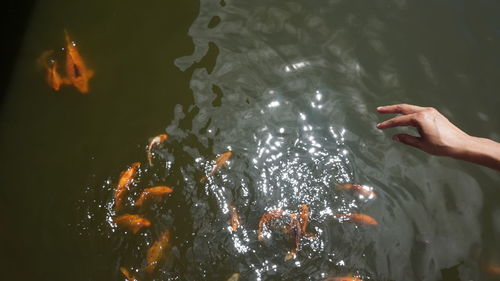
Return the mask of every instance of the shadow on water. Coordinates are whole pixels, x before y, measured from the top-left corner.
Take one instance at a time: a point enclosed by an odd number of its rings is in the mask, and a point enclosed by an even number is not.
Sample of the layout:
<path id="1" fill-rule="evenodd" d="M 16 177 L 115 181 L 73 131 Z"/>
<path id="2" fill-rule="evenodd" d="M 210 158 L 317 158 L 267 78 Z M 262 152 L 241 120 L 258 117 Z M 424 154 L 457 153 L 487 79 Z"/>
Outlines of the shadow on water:
<path id="1" fill-rule="evenodd" d="M 20 55 L 30 18 L 35 5 L 35 1 L 28 0 L 28 1 L 15 2 L 11 1 L 3 4 L 1 22 L 2 43 L 0 49 L 1 50 L 2 62 L 0 66 L 0 112 L 3 111 L 4 102 L 14 74 L 15 67 Z M 3 230 L 0 233 L 0 258 L 2 265 L 1 267 L 17 274 L 7 275 L 20 280 L 27 280 L 36 276 L 36 271 L 30 268 L 26 268 L 21 262 L 31 250 L 22 241 L 18 240 L 18 233 L 14 216 L 10 215 L 9 209 L 11 198 L 3 184 L 0 193 L 0 226 Z M 6 138 L 6 133 L 3 129 L 1 133 L 2 138 Z"/>
<path id="2" fill-rule="evenodd" d="M 15 64 L 21 51 L 21 49 L 30 17 L 34 8 L 35 1 L 31 0 L 17 2 L 11 1 L 3 5 L 2 12 L 2 28 L 1 33 L 3 42 L 1 48 L 2 63 L 0 67 L 0 105 L 2 105 L 4 97 L 12 79 Z"/>

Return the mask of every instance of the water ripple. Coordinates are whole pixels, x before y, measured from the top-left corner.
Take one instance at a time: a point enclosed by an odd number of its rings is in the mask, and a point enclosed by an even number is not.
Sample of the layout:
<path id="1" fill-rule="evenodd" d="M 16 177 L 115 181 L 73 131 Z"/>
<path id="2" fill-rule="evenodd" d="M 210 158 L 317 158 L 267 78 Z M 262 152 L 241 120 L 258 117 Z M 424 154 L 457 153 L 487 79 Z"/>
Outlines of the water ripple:
<path id="1" fill-rule="evenodd" d="M 452 169 L 445 170 L 439 161 L 431 157 L 418 161 L 383 142 L 381 134 L 374 129 L 375 114 L 369 109 L 371 100 L 387 93 L 396 95 L 403 85 L 386 45 L 387 19 L 406 7 L 406 1 L 376 1 L 372 12 L 356 13 L 351 1 L 326 1 L 322 7 L 305 1 L 290 1 L 277 4 L 262 0 L 249 2 L 228 1 L 226 6 L 213 1 L 201 1 L 200 13 L 189 32 L 196 47 L 193 55 L 175 60 L 181 70 L 190 69 L 209 52 L 210 44 L 215 44 L 219 51 L 213 70 L 194 68 L 190 83 L 195 104 L 185 108 L 177 106 L 173 122 L 165 130 L 171 137 L 159 154 L 168 168 L 163 171 L 142 169 L 140 178 L 172 179 L 177 207 L 167 203 L 152 212 L 155 225 L 132 244 L 118 238 L 112 242 L 124 256 L 136 247 L 142 249 L 156 237 L 162 228 L 172 228 L 176 230 L 177 264 L 166 266 L 162 273 L 173 272 L 185 280 L 224 280 L 234 272 L 240 273 L 243 280 L 321 280 L 329 276 L 353 274 L 367 280 L 438 280 L 442 269 L 467 259 L 467 254 L 479 240 L 477 217 L 482 201 L 477 182 L 469 176 Z M 299 236 L 300 242 L 296 258 L 286 259 L 294 229 L 290 227 L 302 204 L 307 204 L 310 210 L 310 223 L 306 230 L 313 237 Z M 89 212 L 89 218 L 108 238 L 117 237 L 110 213 L 102 215 Z M 266 225 L 262 241 L 257 240 L 259 220 L 264 214 L 278 209 L 284 214 Z M 216 157 L 227 151 L 234 153 L 225 166 L 205 181 L 199 180 L 211 171 Z M 114 178 L 102 186 L 99 204 L 109 211 Z M 337 187 L 343 184 L 361 184 L 378 195 L 367 197 Z M 242 224 L 234 233 L 228 223 L 231 216 L 229 205 L 237 208 Z M 419 60 L 428 80 L 436 80 L 431 63 L 422 55 Z M 356 222 L 352 215 L 363 213 L 378 221 L 376 226 Z M 137 254 L 129 263 L 144 264 Z M 215 16 L 220 17 L 216 24 L 209 24 Z M 382 11 L 382 2 L 391 4 Z M 361 50 L 368 52 L 372 57 L 363 56 Z"/>

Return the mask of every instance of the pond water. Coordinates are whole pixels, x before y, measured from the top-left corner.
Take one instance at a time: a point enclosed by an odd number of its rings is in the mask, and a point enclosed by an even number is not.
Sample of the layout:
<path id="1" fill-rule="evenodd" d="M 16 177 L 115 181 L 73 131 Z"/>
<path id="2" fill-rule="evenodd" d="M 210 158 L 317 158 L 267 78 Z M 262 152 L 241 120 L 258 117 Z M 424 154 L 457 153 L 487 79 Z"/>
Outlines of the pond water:
<path id="1" fill-rule="evenodd" d="M 71 1 L 51 0 L 35 7 L 2 108 L 2 135 L 0 148 L 5 162 L 1 171 L 0 215 L 3 275 L 10 280 L 125 280 L 119 267 L 125 267 L 140 280 L 226 280 L 234 273 L 240 273 L 240 280 L 324 280 L 329 277 L 352 275 L 364 280 L 497 280 L 487 267 L 500 265 L 500 173 L 451 159 L 434 157 L 390 141 L 393 131 L 381 132 L 374 126 L 386 117 L 377 115 L 376 106 L 401 102 L 435 107 L 469 134 L 500 140 L 500 53 L 500 5 L 492 1 L 424 1 L 384 0 L 370 1 L 334 0 L 317 2 L 304 0 L 282 1 L 198 1 L 137 3 L 130 1 Z M 81 95 L 74 87 L 65 86 L 57 93 L 46 84 L 44 69 L 35 63 L 42 52 L 51 49 L 63 55 L 64 30 L 68 31 L 88 65 L 94 71 L 88 95 Z M 114 193 L 122 171 L 138 160 L 141 164 L 123 210 L 114 211 Z M 172 233 L 167 253 L 152 274 L 145 271 L 147 251 L 167 229 Z M 168 185 L 175 191 L 158 202 L 139 209 L 131 205 L 145 187 Z M 138 214 L 150 220 L 152 225 L 136 235 L 119 227 L 112 221 L 124 213 Z M 170 137 L 155 149 L 151 166 L 145 154 L 149 138 L 166 132 Z M 299 228 L 289 228 L 305 203 L 311 214 L 303 236 Z M 271 211 L 281 210 L 284 216 L 267 222 L 262 240 L 258 239 L 259 219 Z M 368 197 L 339 187 L 344 184 L 361 184 L 371 189 L 377 195 Z M 338 214 L 365 214 L 377 220 L 377 225 L 359 224 Z M 227 151 L 233 152 L 226 165 L 212 173 L 215 158 Z M 238 211 L 241 224 L 234 232 L 229 225 L 232 206 Z M 295 256 L 290 258 L 290 235 L 300 242 Z"/>

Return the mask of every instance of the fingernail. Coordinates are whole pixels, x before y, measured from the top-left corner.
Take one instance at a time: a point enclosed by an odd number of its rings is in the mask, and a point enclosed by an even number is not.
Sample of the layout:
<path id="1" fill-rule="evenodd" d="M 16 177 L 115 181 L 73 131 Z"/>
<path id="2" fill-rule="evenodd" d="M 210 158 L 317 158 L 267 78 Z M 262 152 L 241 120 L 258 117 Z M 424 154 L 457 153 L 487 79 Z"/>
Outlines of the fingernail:
<path id="1" fill-rule="evenodd" d="M 383 107 L 384 106 L 380 106 L 375 109 L 379 110 L 383 108 Z"/>
<path id="2" fill-rule="evenodd" d="M 397 136 L 393 136 L 392 139 L 397 142 L 400 142 L 400 138 Z"/>
<path id="3" fill-rule="evenodd" d="M 382 123 L 378 123 L 376 126 L 376 128 L 380 128 L 380 127 Z"/>

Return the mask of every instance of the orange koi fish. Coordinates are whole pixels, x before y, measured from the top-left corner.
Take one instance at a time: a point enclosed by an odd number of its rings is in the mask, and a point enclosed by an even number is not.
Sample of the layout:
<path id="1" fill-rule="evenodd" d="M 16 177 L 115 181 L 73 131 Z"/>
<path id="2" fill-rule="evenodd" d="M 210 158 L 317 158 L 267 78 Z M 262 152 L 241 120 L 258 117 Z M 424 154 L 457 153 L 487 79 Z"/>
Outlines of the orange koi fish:
<path id="1" fill-rule="evenodd" d="M 146 272 L 150 274 L 152 274 L 156 268 L 163 258 L 167 249 L 169 248 L 170 236 L 170 231 L 168 230 L 163 233 L 158 241 L 157 241 L 148 249 L 147 254 L 147 264 L 145 268 Z"/>
<path id="2" fill-rule="evenodd" d="M 376 198 L 376 194 L 375 193 L 371 187 L 355 184 L 338 184 L 337 187 L 344 190 L 351 190 L 356 193 L 360 194 L 364 198 L 368 199 L 372 199 Z"/>
<path id="3" fill-rule="evenodd" d="M 303 233 L 306 233 L 306 229 L 309 222 L 309 219 L 310 215 L 308 206 L 306 204 L 302 204 L 300 207 L 300 218 L 299 222 Z"/>
<path id="4" fill-rule="evenodd" d="M 120 267 L 120 270 L 121 272 L 125 277 L 128 281 L 137 281 L 137 279 L 132 275 L 131 274 L 126 268 L 122 267 Z"/>
<path id="5" fill-rule="evenodd" d="M 226 281 L 238 281 L 240 276 L 240 274 L 238 273 L 234 273 L 234 274 L 230 276 L 230 278 Z"/>
<path id="6" fill-rule="evenodd" d="M 122 172 L 114 195 L 115 202 L 114 209 L 116 211 L 120 210 L 123 207 L 126 194 L 128 193 L 130 185 L 134 182 L 134 177 L 136 176 L 138 168 L 139 168 L 140 164 L 139 162 L 135 162 L 125 171 Z"/>
<path id="7" fill-rule="evenodd" d="M 136 206 L 142 206 L 144 202 L 154 201 L 158 201 L 161 200 L 162 196 L 166 194 L 169 194 L 173 192 L 173 189 L 167 186 L 157 186 L 155 187 L 147 188 L 143 190 L 143 191 L 140 195 L 138 200 L 136 200 L 135 205 Z"/>
<path id="8" fill-rule="evenodd" d="M 300 206 L 300 214 L 290 214 L 290 223 L 287 229 L 290 236 L 291 236 L 292 246 L 290 250 L 285 257 L 285 261 L 295 257 L 297 253 L 300 244 L 300 240 L 303 236 L 307 238 L 314 238 L 314 234 L 310 233 L 306 231 L 310 216 L 309 207 L 305 203 Z"/>
<path id="9" fill-rule="evenodd" d="M 151 222 L 147 219 L 137 215 L 133 214 L 125 214 L 114 219 L 114 221 L 119 227 L 124 228 L 131 231 L 134 235 L 142 229 L 150 226 Z"/>
<path id="10" fill-rule="evenodd" d="M 211 171 L 207 176 L 203 177 L 200 181 L 202 183 L 204 183 L 208 178 L 209 177 L 213 176 L 222 166 L 226 164 L 227 160 L 232 156 L 232 152 L 229 151 L 222 154 L 215 159 L 215 163 L 216 162 Z"/>
<path id="11" fill-rule="evenodd" d="M 147 156 L 150 166 L 153 166 L 152 160 L 153 156 L 153 151 L 152 153 L 153 148 L 157 146 L 162 144 L 168 137 L 168 135 L 166 134 L 161 134 L 157 136 L 156 136 L 150 140 L 150 141 L 147 147 Z"/>
<path id="12" fill-rule="evenodd" d="M 48 62 L 49 61 L 49 57 L 53 52 L 53 50 L 49 50 L 42 53 L 42 54 L 38 60 L 38 63 L 44 66 L 47 72 L 46 80 L 50 87 L 54 89 L 55 91 L 59 91 L 61 86 L 61 85 L 69 83 L 67 79 L 61 77 L 57 70 L 58 69 L 58 65 L 56 61 L 54 60 L 50 60 L 50 66 Z"/>
<path id="13" fill-rule="evenodd" d="M 486 271 L 491 274 L 498 275 L 500 275 L 500 266 L 496 265 L 489 265 L 485 267 Z"/>
<path id="14" fill-rule="evenodd" d="M 351 220 L 356 223 L 360 224 L 371 225 L 378 225 L 377 221 L 374 218 L 364 214 L 336 214 L 335 217 L 342 217 L 347 218 Z"/>
<path id="15" fill-rule="evenodd" d="M 356 277 L 350 276 L 344 276 L 340 277 L 329 277 L 324 280 L 326 281 L 364 281 L 361 279 Z"/>
<path id="16" fill-rule="evenodd" d="M 270 212 L 263 214 L 260 220 L 259 221 L 259 225 L 258 232 L 257 236 L 259 241 L 262 240 L 262 231 L 264 226 L 266 222 L 280 218 L 283 214 L 283 211 L 278 209 L 274 210 L 271 210 Z"/>
<path id="17" fill-rule="evenodd" d="M 228 223 L 231 227 L 232 231 L 235 232 L 240 225 L 240 222 L 238 213 L 236 207 L 233 205 L 229 205 L 229 209 L 231 214 L 231 217 Z"/>
<path id="18" fill-rule="evenodd" d="M 57 71 L 57 62 L 54 62 L 50 67 L 46 65 L 47 72 L 47 76 L 46 78 L 49 85 L 51 87 L 56 91 L 59 91 L 62 84 L 66 84 L 65 83 L 66 80 L 61 77 Z"/>
<path id="19" fill-rule="evenodd" d="M 68 78 L 69 82 L 75 86 L 82 94 L 87 94 L 89 90 L 88 81 L 93 75 L 93 71 L 87 68 L 83 60 L 76 47 L 76 45 L 70 38 L 66 30 L 65 29 L 66 51 L 66 71 Z"/>
<path id="20" fill-rule="evenodd" d="M 302 231 L 302 227 L 300 223 L 299 219 L 296 214 L 292 214 L 291 213 L 290 218 L 291 219 L 290 224 L 287 228 L 291 238 L 291 250 L 286 254 L 285 259 L 285 260 L 289 260 L 290 259 L 295 258 L 296 255 L 298 251 L 298 249 L 300 245 L 300 240 L 303 234 Z"/>
<path id="21" fill-rule="evenodd" d="M 289 225 L 285 229 L 289 236 L 291 244 L 290 251 L 289 250 L 285 257 L 285 261 L 296 257 L 300 244 L 301 237 L 314 238 L 314 234 L 306 232 L 310 217 L 309 208 L 305 203 L 300 206 L 300 210 L 299 214 L 293 213 L 289 214 L 290 220 Z M 285 212 L 279 209 L 276 209 L 264 214 L 259 221 L 259 227 L 257 235 L 259 241 L 262 240 L 262 231 L 264 227 L 266 222 L 280 218 Z"/>
<path id="22" fill-rule="evenodd" d="M 302 230 L 302 233 L 305 237 L 310 239 L 315 238 L 315 235 L 306 231 L 309 221 L 310 215 L 309 208 L 306 204 L 302 204 L 300 207 L 300 217 L 299 222 L 301 226 Z"/>

